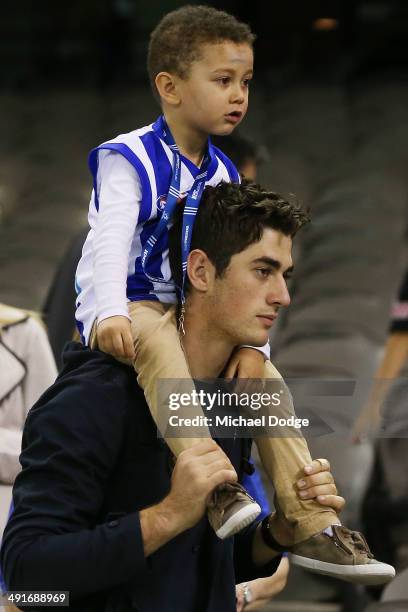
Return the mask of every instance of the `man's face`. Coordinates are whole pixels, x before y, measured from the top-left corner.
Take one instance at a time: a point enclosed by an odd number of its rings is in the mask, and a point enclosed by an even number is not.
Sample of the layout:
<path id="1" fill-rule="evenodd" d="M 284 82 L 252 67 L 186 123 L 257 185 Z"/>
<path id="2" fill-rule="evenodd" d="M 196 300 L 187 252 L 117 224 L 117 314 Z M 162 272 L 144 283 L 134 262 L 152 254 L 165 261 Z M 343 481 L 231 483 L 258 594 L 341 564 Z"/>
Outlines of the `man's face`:
<path id="1" fill-rule="evenodd" d="M 292 239 L 273 229 L 265 228 L 261 240 L 231 258 L 230 264 L 221 277 L 215 278 L 208 296 L 210 325 L 216 335 L 220 338 L 224 338 L 234 346 L 245 344 L 262 347 L 268 340 L 270 330 L 281 307 L 289 305 L 290 301 L 286 281 L 293 268 L 291 255 Z"/>
<path id="2" fill-rule="evenodd" d="M 248 105 L 248 86 L 253 74 L 253 50 L 247 43 L 239 44 L 228 41 L 216 44 L 203 44 L 201 48 L 201 59 L 192 63 L 187 80 L 178 80 L 178 87 L 185 119 L 190 128 L 208 134 L 229 135 L 245 116 Z"/>

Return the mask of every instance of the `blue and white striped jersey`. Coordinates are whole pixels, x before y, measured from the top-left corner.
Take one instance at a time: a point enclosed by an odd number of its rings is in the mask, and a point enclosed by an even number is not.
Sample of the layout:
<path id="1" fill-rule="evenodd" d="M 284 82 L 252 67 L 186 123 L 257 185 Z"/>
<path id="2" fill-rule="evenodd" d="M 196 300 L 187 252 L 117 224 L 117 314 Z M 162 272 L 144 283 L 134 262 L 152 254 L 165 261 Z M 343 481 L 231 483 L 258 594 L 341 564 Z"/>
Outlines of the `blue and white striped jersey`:
<path id="1" fill-rule="evenodd" d="M 76 319 L 83 341 L 87 343 L 93 322 L 97 318 L 102 319 L 115 314 L 125 314 L 123 308 L 127 301 L 148 300 L 156 300 L 167 303 L 177 302 L 175 287 L 171 277 L 168 248 L 168 233 L 164 233 L 157 243 L 147 265 L 147 273 L 152 277 L 163 279 L 163 282 L 150 281 L 142 270 L 141 255 L 148 239 L 155 230 L 162 213 L 170 187 L 173 169 L 173 153 L 166 143 L 154 132 L 152 125 L 121 135 L 91 151 L 89 161 L 94 183 L 90 204 L 88 218 L 90 229 L 84 245 L 76 276 L 77 304 Z M 133 200 L 125 213 L 130 218 L 123 220 L 134 227 L 133 235 L 125 254 L 127 261 L 123 262 L 125 290 L 119 296 L 122 307 L 116 310 L 114 299 L 110 308 L 98 304 L 94 281 L 95 251 L 103 249 L 104 244 L 96 246 L 96 237 L 104 220 L 100 205 L 100 188 L 102 177 L 99 168 L 103 159 L 112 154 L 123 156 L 136 172 L 140 190 L 129 196 Z M 214 165 L 205 184 L 215 186 L 221 181 L 240 182 L 239 173 L 232 163 L 218 148 L 213 147 L 218 164 Z M 181 154 L 181 169 L 180 192 L 185 195 L 191 188 L 200 169 Z M 113 289 L 118 283 L 118 278 L 111 279 Z M 108 283 L 110 278 L 104 278 L 103 283 Z"/>

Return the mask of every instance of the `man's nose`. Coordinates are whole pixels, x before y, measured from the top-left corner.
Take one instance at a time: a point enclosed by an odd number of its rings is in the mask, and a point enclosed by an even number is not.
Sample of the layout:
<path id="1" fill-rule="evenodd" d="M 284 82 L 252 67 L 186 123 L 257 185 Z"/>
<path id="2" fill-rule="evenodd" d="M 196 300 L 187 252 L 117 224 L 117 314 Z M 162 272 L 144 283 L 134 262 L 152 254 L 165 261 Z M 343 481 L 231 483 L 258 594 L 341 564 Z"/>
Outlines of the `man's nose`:
<path id="1" fill-rule="evenodd" d="M 286 281 L 284 278 L 281 278 L 276 285 L 275 283 L 268 295 L 268 304 L 278 304 L 282 306 L 289 306 L 291 300 Z"/>

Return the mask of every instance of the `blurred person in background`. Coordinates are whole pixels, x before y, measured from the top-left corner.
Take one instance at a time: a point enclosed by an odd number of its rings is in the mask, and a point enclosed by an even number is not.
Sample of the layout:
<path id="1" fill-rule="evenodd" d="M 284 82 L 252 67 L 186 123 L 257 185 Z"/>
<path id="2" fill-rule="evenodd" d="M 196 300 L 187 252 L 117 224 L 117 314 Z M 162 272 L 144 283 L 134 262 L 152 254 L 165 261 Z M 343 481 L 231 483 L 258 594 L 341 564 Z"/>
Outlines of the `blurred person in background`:
<path id="1" fill-rule="evenodd" d="M 384 402 L 391 388 L 401 373 L 408 360 L 408 270 L 400 288 L 399 295 L 392 308 L 390 332 L 384 350 L 384 354 L 378 369 L 366 404 L 355 424 L 352 435 L 354 441 L 358 442 L 364 436 L 377 433 L 381 427 L 382 422 L 386 417 Z M 408 431 L 402 432 L 407 435 Z"/>
<path id="2" fill-rule="evenodd" d="M 0 303 L 0 483 L 11 485 L 21 468 L 19 461 L 21 446 L 22 429 L 29 410 L 42 394 L 54 381 L 57 373 L 55 363 L 44 326 L 37 315 Z"/>
<path id="3" fill-rule="evenodd" d="M 15 308 L 5 304 L 0 304 L 0 544 L 7 519 L 12 509 L 11 502 L 11 487 L 21 468 L 19 461 L 22 439 L 22 431 L 28 412 L 44 391 L 54 382 L 57 371 L 45 328 L 39 316 L 35 313 Z M 5 590 L 0 570 L 0 593 Z"/>
<path id="4" fill-rule="evenodd" d="M 374 552 L 397 567 L 398 572 L 408 567 L 408 380 L 407 374 L 408 358 L 408 272 L 406 272 L 397 299 L 394 303 L 391 312 L 391 324 L 382 359 L 377 371 L 368 399 L 354 427 L 352 434 L 353 441 L 357 444 L 366 438 L 378 437 L 375 448 L 375 460 L 370 482 L 363 501 L 362 514 L 364 528 L 370 540 Z"/>

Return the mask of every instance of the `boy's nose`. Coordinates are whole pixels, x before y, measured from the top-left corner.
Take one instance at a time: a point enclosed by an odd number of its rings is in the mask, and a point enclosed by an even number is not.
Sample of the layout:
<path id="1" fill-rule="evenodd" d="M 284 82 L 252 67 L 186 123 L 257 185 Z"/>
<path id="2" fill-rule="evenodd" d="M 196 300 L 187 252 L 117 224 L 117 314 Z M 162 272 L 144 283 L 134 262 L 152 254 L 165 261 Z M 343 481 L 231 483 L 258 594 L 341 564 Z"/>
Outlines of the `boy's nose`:
<path id="1" fill-rule="evenodd" d="M 234 99 L 234 103 L 239 104 L 243 104 L 245 101 L 245 97 L 243 95 L 239 95 Z"/>
<path id="2" fill-rule="evenodd" d="M 235 87 L 231 95 L 231 102 L 233 103 L 240 104 L 244 103 L 245 99 L 245 95 L 241 87 Z"/>

